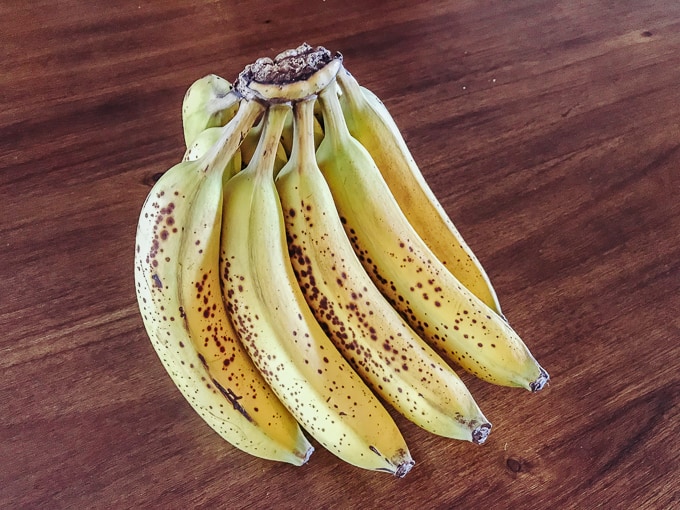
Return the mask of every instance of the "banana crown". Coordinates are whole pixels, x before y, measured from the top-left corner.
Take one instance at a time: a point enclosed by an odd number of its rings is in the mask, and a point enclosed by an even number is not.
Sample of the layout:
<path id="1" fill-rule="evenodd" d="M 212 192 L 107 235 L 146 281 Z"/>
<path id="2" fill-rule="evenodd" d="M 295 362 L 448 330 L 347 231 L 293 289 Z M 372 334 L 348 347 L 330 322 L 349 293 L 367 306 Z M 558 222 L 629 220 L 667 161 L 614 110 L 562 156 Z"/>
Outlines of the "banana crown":
<path id="1" fill-rule="evenodd" d="M 490 383 L 539 391 L 550 379 L 502 313 L 498 297 L 484 268 L 428 185 L 385 104 L 345 69 L 342 54 L 305 43 L 271 58 L 261 58 L 244 68 L 233 84 L 213 73 L 192 82 L 182 101 L 181 117 L 185 143 L 180 160 L 153 185 L 139 215 L 135 260 L 135 276 L 138 302 L 146 331 L 162 363 L 183 396 L 210 427 L 236 448 L 262 458 L 301 466 L 314 450 L 305 433 L 345 462 L 361 468 L 405 476 L 414 464 L 404 438 L 389 412 L 390 407 L 431 434 L 482 444 L 492 428 L 456 370 L 462 369 Z"/>

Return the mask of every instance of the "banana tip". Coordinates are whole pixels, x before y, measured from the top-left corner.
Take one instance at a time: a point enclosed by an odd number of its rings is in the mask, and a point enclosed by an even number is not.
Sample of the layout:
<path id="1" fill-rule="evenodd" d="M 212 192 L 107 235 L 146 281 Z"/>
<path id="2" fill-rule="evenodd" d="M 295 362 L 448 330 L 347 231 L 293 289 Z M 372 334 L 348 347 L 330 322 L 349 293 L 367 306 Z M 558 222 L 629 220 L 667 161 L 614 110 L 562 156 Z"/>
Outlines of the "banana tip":
<path id="1" fill-rule="evenodd" d="M 415 461 L 411 459 L 404 461 L 397 466 L 395 473 L 394 473 L 396 477 L 401 478 L 405 477 L 410 471 L 415 464 Z"/>
<path id="2" fill-rule="evenodd" d="M 315 450 L 315 448 L 314 447 L 310 445 L 308 449 L 301 455 L 300 456 L 301 461 L 300 465 L 302 465 L 306 464 Z"/>
<path id="3" fill-rule="evenodd" d="M 486 440 L 491 431 L 492 425 L 489 423 L 485 423 L 473 430 L 472 435 L 472 442 L 479 445 L 483 444 Z"/>
<path id="4" fill-rule="evenodd" d="M 549 374 L 540 366 L 540 372 L 539 377 L 529 385 L 530 391 L 535 392 L 540 391 L 548 382 L 550 378 Z"/>

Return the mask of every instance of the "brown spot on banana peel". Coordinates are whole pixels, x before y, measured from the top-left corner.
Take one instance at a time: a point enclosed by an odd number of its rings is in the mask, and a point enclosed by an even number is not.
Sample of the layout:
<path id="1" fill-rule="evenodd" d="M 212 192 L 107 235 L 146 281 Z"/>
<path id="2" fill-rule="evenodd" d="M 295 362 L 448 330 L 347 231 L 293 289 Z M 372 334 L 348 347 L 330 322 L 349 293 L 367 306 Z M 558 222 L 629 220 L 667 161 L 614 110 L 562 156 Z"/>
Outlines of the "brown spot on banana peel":
<path id="1" fill-rule="evenodd" d="M 248 421 L 253 422 L 252 418 L 249 414 L 238 401 L 238 400 L 242 398 L 241 396 L 237 396 L 231 389 L 226 389 L 214 379 L 212 379 L 213 384 L 217 387 L 220 392 L 227 398 L 234 408 L 236 410 L 242 414 Z"/>

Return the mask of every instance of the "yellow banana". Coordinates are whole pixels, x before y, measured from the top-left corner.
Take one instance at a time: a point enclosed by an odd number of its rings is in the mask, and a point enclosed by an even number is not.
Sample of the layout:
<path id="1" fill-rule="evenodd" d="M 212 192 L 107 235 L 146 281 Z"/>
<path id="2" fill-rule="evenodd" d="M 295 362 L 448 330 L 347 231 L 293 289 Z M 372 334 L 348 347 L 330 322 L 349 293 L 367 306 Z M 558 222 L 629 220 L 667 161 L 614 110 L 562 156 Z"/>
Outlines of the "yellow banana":
<path id="1" fill-rule="evenodd" d="M 196 196 L 195 202 L 201 207 L 194 207 L 186 227 L 182 245 L 180 278 L 185 320 L 196 349 L 211 375 L 213 383 L 230 399 L 238 410 L 243 412 L 255 425 L 255 430 L 248 431 L 250 438 L 255 443 L 271 457 L 277 450 L 294 452 L 294 463 L 303 463 L 311 453 L 313 449 L 303 435 L 296 421 L 274 394 L 256 368 L 240 342 L 227 314 L 222 295 L 219 262 L 223 196 L 222 182 L 227 180 L 241 170 L 241 162 L 237 151 L 224 176 L 215 171 L 207 175 Z"/>
<path id="2" fill-rule="evenodd" d="M 502 315 L 497 296 L 488 276 L 478 259 L 465 241 L 425 180 L 388 110 L 376 95 L 360 86 L 351 74 L 343 67 L 336 76 L 342 92 L 340 100 L 349 131 L 369 152 L 400 207 L 418 234 L 447 269 L 465 286 L 495 312 Z"/>
<path id="3" fill-rule="evenodd" d="M 141 211 L 137 230 L 135 260 L 135 284 L 140 311 L 149 337 L 161 361 L 177 387 L 196 411 L 217 433 L 234 446 L 255 456 L 299 465 L 304 463 L 312 450 L 293 418 L 282 407 L 229 332 L 230 326 L 220 306 L 218 254 L 215 237 L 219 238 L 219 228 L 223 171 L 237 150 L 241 139 L 250 128 L 261 107 L 253 104 L 244 107 L 228 125 L 221 129 L 221 137 L 202 158 L 177 164 L 161 177 L 150 192 Z"/>
<path id="4" fill-rule="evenodd" d="M 413 462 L 399 430 L 385 409 L 335 348 L 316 321 L 305 301 L 294 275 L 287 250 L 284 221 L 273 177 L 275 151 L 289 107 L 280 103 L 269 107 L 259 145 L 249 165 L 227 182 L 225 189 L 221 259 L 221 273 L 228 311 L 243 343 L 266 380 L 302 426 L 323 446 L 343 460 L 361 468 L 389 472 L 402 477 L 411 469 Z"/>
<path id="5" fill-rule="evenodd" d="M 187 90 L 183 98 L 182 115 L 183 129 L 186 147 L 190 147 L 198 135 L 207 128 L 223 126 L 233 117 L 238 107 L 238 96 L 232 91 L 233 87 L 230 82 L 214 74 L 209 74 L 195 81 Z"/>
<path id="6" fill-rule="evenodd" d="M 375 392 L 407 418 L 428 431 L 443 436 L 480 443 L 484 442 L 491 427 L 462 381 L 455 373 L 405 322 L 376 288 L 355 254 L 336 211 L 331 193 L 316 163 L 314 141 L 314 99 L 295 103 L 295 137 L 290 161 L 278 175 L 276 182 L 285 218 L 291 262 L 308 304 L 319 322 L 338 349 Z"/>
<path id="7" fill-rule="evenodd" d="M 319 94 L 323 111 L 325 137 L 317 152 L 318 164 L 329 185 L 346 231 L 363 265 L 382 292 L 413 328 L 444 356 L 478 377 L 494 384 L 523 387 L 532 391 L 540 390 L 548 380 L 548 375 L 536 361 L 522 340 L 506 322 L 455 278 L 421 239 L 402 211 L 367 150 L 349 133 L 338 96 L 337 87 L 334 83 Z"/>
<path id="8" fill-rule="evenodd" d="M 198 134 L 187 148 L 183 156 L 183 161 L 194 161 L 203 157 L 217 142 L 220 138 L 222 133 L 222 128 L 218 126 L 207 128 Z"/>

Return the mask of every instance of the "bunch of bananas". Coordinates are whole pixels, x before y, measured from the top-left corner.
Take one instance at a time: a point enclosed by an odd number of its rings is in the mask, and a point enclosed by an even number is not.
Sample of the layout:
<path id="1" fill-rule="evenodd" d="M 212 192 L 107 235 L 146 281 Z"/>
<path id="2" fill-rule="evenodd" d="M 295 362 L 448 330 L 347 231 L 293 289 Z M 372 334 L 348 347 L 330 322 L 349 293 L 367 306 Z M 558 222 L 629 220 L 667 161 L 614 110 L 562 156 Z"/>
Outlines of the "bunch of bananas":
<path id="1" fill-rule="evenodd" d="M 487 275 L 427 185 L 386 107 L 345 69 L 341 55 L 305 44 L 271 59 L 263 58 L 246 67 L 233 84 L 213 74 L 198 80 L 186 91 L 182 113 L 186 150 L 181 161 L 163 174 L 150 191 L 141 211 L 136 238 L 135 279 L 139 307 L 148 334 L 168 374 L 199 415 L 230 444 L 257 457 L 303 465 L 314 450 L 302 429 L 323 447 L 354 466 L 404 476 L 414 464 L 404 439 L 385 406 L 389 406 L 432 434 L 482 444 L 492 427 L 451 365 L 458 366 L 491 383 L 537 391 L 545 385 L 549 377 L 505 319 Z"/>

